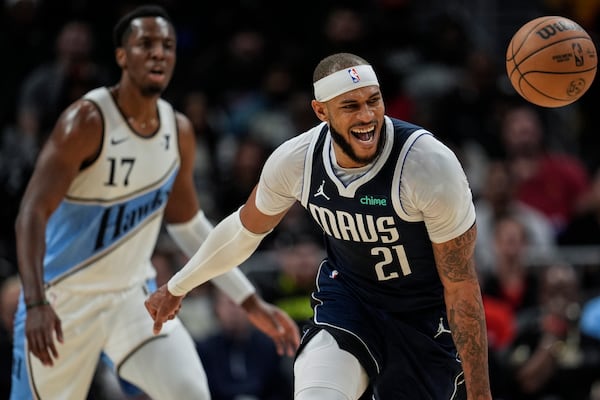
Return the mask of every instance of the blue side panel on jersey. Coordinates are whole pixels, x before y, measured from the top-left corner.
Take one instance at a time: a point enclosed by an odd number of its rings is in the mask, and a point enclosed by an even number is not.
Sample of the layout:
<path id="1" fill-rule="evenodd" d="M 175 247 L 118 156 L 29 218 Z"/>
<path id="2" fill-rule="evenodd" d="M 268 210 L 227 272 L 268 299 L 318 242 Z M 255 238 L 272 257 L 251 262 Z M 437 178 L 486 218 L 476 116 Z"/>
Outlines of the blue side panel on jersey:
<path id="1" fill-rule="evenodd" d="M 63 202 L 51 217 L 47 225 L 46 236 L 47 247 L 44 260 L 45 270 L 45 280 L 49 281 L 66 272 L 79 262 L 93 255 L 94 237 L 97 233 L 100 220 L 106 208 L 96 205 L 80 205 Z"/>
<path id="2" fill-rule="evenodd" d="M 33 399 L 33 397 L 29 383 L 27 364 L 27 357 L 25 345 L 25 326 L 26 314 L 25 305 L 23 299 L 23 294 L 21 291 L 18 306 L 14 320 L 14 330 L 13 357 L 11 375 L 11 389 L 10 400 L 14 400 Z"/>
<path id="3" fill-rule="evenodd" d="M 176 170 L 169 179 L 161 186 L 152 191 L 146 192 L 136 197 L 130 197 L 121 202 L 112 203 L 108 206 L 96 203 L 90 204 L 63 201 L 51 217 L 48 223 L 46 233 L 47 248 L 44 262 L 46 283 L 64 274 L 125 238 L 138 227 L 165 207 L 172 186 L 176 175 Z"/>

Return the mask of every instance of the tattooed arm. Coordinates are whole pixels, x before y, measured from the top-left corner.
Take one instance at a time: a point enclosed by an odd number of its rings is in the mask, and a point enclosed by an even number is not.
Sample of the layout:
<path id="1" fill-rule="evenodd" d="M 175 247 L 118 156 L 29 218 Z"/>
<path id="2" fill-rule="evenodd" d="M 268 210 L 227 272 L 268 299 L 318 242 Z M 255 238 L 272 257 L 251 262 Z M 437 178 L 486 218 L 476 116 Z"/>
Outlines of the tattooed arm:
<path id="1" fill-rule="evenodd" d="M 442 243 L 433 243 L 433 248 L 439 275 L 444 286 L 444 292 L 450 328 L 455 343 L 461 359 L 466 381 L 467 395 L 469 400 L 482 399 L 491 400 L 488 366 L 488 348 L 485 318 L 480 289 L 473 258 L 477 230 L 474 224 L 470 229 L 460 236 L 452 240 Z"/>

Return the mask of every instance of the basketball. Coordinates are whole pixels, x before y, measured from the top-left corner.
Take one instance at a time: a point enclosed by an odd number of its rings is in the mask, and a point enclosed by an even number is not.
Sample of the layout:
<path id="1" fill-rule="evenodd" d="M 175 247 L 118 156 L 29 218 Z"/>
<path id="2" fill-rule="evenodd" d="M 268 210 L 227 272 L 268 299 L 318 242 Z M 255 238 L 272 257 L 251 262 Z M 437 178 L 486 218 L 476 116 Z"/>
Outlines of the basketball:
<path id="1" fill-rule="evenodd" d="M 590 36 L 582 27 L 572 20 L 559 16 L 544 16 L 532 20 L 523 25 L 514 35 L 509 43 L 506 55 L 506 68 L 508 76 L 514 89 L 526 100 L 532 103 L 543 107 L 554 108 L 564 106 L 572 103 L 579 99 L 590 87 L 595 77 L 597 66 L 597 60 L 596 49 Z"/>

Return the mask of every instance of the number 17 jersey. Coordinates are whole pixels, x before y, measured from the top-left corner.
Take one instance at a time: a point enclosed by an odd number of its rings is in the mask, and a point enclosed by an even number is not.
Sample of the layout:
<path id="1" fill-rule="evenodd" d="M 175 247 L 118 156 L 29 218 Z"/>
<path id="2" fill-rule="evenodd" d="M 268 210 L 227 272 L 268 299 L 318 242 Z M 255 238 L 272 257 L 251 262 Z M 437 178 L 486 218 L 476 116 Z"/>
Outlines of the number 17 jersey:
<path id="1" fill-rule="evenodd" d="M 97 157 L 88 165 L 83 167 L 70 186 L 64 199 L 49 220 L 46 232 L 47 249 L 44 261 L 45 285 L 53 285 L 64 282 L 73 290 L 89 292 L 119 290 L 145 281 L 153 271 L 150 260 L 161 226 L 163 213 L 180 164 L 175 117 L 172 106 L 162 99 L 158 101 L 159 128 L 151 135 L 143 136 L 135 132 L 119 109 L 108 89 L 103 87 L 87 93 L 84 98 L 96 105 L 101 114 L 103 122 L 103 135 L 102 146 Z"/>

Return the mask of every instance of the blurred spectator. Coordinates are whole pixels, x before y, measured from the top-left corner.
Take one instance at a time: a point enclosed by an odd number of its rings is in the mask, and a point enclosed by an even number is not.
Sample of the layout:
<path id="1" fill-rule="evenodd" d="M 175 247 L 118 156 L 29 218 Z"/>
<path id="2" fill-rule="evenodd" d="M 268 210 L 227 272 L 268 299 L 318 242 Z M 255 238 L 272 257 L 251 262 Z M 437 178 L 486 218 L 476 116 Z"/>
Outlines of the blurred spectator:
<path id="1" fill-rule="evenodd" d="M 274 148 L 297 134 L 291 112 L 291 108 L 292 104 L 290 100 L 296 89 L 294 80 L 291 68 L 285 63 L 275 63 L 266 70 L 262 83 L 260 92 L 256 95 L 261 99 L 262 107 L 254 113 L 247 126 L 248 131 L 247 134 L 260 140 Z M 309 108 L 310 102 L 307 102 L 304 107 Z"/>
<path id="2" fill-rule="evenodd" d="M 39 149 L 39 142 L 35 137 L 24 134 L 16 125 L 12 124 L 0 129 L 0 195 L 3 205 L 0 209 L 0 259 L 6 260 L 1 266 L 0 275 L 4 277 L 9 274 L 17 272 L 16 245 L 14 226 L 21 199 L 35 163 Z M 10 266 L 10 271 L 4 268 Z"/>
<path id="3" fill-rule="evenodd" d="M 45 16 L 40 11 L 40 0 L 4 0 L 0 6 L 0 51 L 11 61 L 5 61 L 2 66 L 2 74 L 0 74 L 0 84 L 3 94 L 0 100 L 0 128 L 8 124 L 12 125 L 15 121 L 15 99 L 19 90 L 19 86 L 29 71 L 46 56 L 47 34 L 40 24 Z"/>
<path id="4" fill-rule="evenodd" d="M 292 399 L 293 391 L 291 379 L 284 370 L 284 358 L 278 355 L 273 342 L 266 336 L 251 325 L 244 311 L 219 290 L 215 289 L 212 293 L 214 311 L 219 323 L 220 328 L 218 332 L 204 339 L 197 342 L 197 349 L 207 374 L 212 400 L 281 400 Z"/>
<path id="5" fill-rule="evenodd" d="M 538 278 L 535 267 L 526 265 L 525 252 L 528 241 L 525 228 L 521 222 L 511 216 L 505 216 L 496 221 L 494 232 L 494 241 L 495 261 L 493 271 L 482 279 L 482 290 L 484 298 L 492 298 L 505 304 L 513 313 L 517 313 L 536 304 L 538 293 Z"/>
<path id="6" fill-rule="evenodd" d="M 582 209 L 590 186 L 589 174 L 582 162 L 575 157 L 569 154 L 550 149 L 545 142 L 545 129 L 543 121 L 537 109 L 528 104 L 519 104 L 505 111 L 501 125 L 501 136 L 503 147 L 513 175 L 516 180 L 516 197 L 521 201 L 533 207 L 546 215 L 552 223 L 556 234 L 560 232 L 577 212 Z"/>
<path id="7" fill-rule="evenodd" d="M 0 394 L 6 394 L 10 393 L 11 379 L 12 347 L 13 325 L 14 315 L 16 311 L 21 289 L 20 279 L 17 275 L 13 275 L 4 279 L 0 284 L 0 377 Z"/>
<path id="8" fill-rule="evenodd" d="M 316 46 L 312 49 L 310 57 L 319 59 L 333 53 L 342 52 L 349 52 L 358 54 L 374 63 L 378 61 L 378 47 L 372 45 L 371 36 L 373 27 L 369 24 L 370 9 L 369 4 L 366 2 L 359 5 L 345 4 L 341 3 L 335 4 L 329 9 L 324 14 L 320 32 L 316 39 Z"/>
<path id="9" fill-rule="evenodd" d="M 564 264 L 554 264 L 541 271 L 540 290 L 537 305 L 519 313 L 516 338 L 506 353 L 506 365 L 509 382 L 504 388 L 506 398 L 517 400 L 523 399 L 532 400 L 542 399 L 565 400 L 588 400 L 593 382 L 599 379 L 598 372 L 600 365 L 600 341 L 581 332 L 579 326 L 581 308 L 580 283 L 576 270 L 572 266 Z"/>
<path id="10" fill-rule="evenodd" d="M 248 272 L 248 276 L 259 289 L 265 300 L 278 306 L 288 313 L 298 324 L 300 329 L 312 314 L 312 308 L 310 302 L 310 295 L 314 289 L 317 272 L 321 262 L 326 256 L 321 242 L 314 236 L 307 234 L 290 233 L 280 235 L 286 238 L 281 238 L 273 250 L 274 262 L 271 268 L 256 269 Z"/>
<path id="11" fill-rule="evenodd" d="M 434 99 L 431 130 L 444 142 L 455 149 L 459 158 L 463 164 L 473 192 L 477 197 L 485 183 L 485 173 L 487 160 L 495 155 L 499 143 L 495 134 L 500 117 L 505 95 L 502 90 L 500 77 L 505 73 L 499 67 L 490 51 L 474 50 L 465 56 L 465 65 L 461 68 L 462 72 L 458 78 L 456 84 L 438 98 Z"/>
<path id="12" fill-rule="evenodd" d="M 22 132 L 17 125 L 15 97 L 17 98 L 21 84 L 31 69 L 46 56 L 45 49 L 47 41 L 41 25 L 40 0 L 6 0 L 0 7 L 0 49 L 10 60 L 3 63 L 0 84 L 3 94 L 0 104 L 0 197 L 4 200 L 0 213 L 0 259 L 3 259 L 0 274 L 2 278 L 16 271 L 16 260 L 14 230 L 14 223 L 20 200 L 33 166 L 39 145 L 37 138 L 33 135 L 29 136 Z"/>
<path id="13" fill-rule="evenodd" d="M 598 167 L 592 177 L 590 194 L 587 201 L 585 210 L 574 215 L 563 230 L 558 236 L 558 243 L 563 247 L 563 251 L 567 250 L 565 246 L 570 247 L 573 260 L 577 262 L 580 273 L 583 277 L 582 286 L 585 291 L 592 294 L 596 294 L 600 287 L 600 259 L 597 254 L 600 254 L 600 167 Z"/>
<path id="14" fill-rule="evenodd" d="M 600 245 L 600 167 L 598 167 L 592 177 L 591 188 L 586 204 L 587 208 L 581 212 L 574 215 L 568 222 L 565 228 L 559 234 L 557 239 L 559 244 L 564 245 Z"/>
<path id="15" fill-rule="evenodd" d="M 515 318 L 515 313 L 510 305 L 501 299 L 486 295 L 482 299 L 484 305 L 488 338 L 488 344 L 490 349 L 490 353 L 501 351 L 509 345 L 514 338 L 516 321 Z"/>
<path id="16" fill-rule="evenodd" d="M 258 181 L 259 176 L 263 166 L 270 152 L 270 147 L 262 141 L 252 137 L 248 136 L 230 144 L 235 150 L 231 163 L 228 169 L 223 171 L 223 179 L 215 191 L 216 219 L 219 221 L 233 211 L 242 206 Z"/>
<path id="17" fill-rule="evenodd" d="M 206 72 L 202 73 L 201 79 L 206 79 L 204 87 L 217 103 L 222 105 L 228 115 L 229 125 L 227 131 L 237 137 L 246 135 L 249 124 L 253 117 L 254 113 L 263 108 L 263 99 L 260 95 L 260 88 L 266 71 L 274 55 L 270 54 L 269 41 L 258 28 L 242 28 L 230 33 L 224 46 L 217 50 L 213 64 L 206 67 Z"/>
<path id="18" fill-rule="evenodd" d="M 207 93 L 201 90 L 189 90 L 183 97 L 181 101 L 182 112 L 190 119 L 195 133 L 197 150 L 195 160 L 194 179 L 200 202 L 207 215 L 214 215 L 215 209 L 214 188 L 219 184 L 219 180 L 223 173 L 222 170 L 231 156 L 230 154 L 223 155 L 223 143 L 230 143 L 225 139 L 228 135 L 226 129 L 228 122 L 225 110 L 211 103 Z M 225 153 L 231 153 L 230 149 L 225 149 Z"/>
<path id="19" fill-rule="evenodd" d="M 72 102 L 94 87 L 105 85 L 111 82 L 109 73 L 106 67 L 92 59 L 92 52 L 94 48 L 94 36 L 90 26 L 87 22 L 79 21 L 69 21 L 63 26 L 56 39 L 54 59 L 37 67 L 33 72 L 26 77 L 20 90 L 17 112 L 17 121 L 20 131 L 24 134 L 43 140 L 47 136 L 54 125 L 61 111 Z"/>
<path id="20" fill-rule="evenodd" d="M 493 247 L 495 256 L 492 269 L 488 270 L 481 274 L 482 299 L 485 312 L 488 338 L 491 388 L 495 398 L 501 399 L 497 394 L 502 392 L 506 384 L 505 380 L 502 354 L 514 340 L 517 327 L 516 317 L 519 311 L 532 306 L 536 301 L 538 282 L 536 272 L 525 264 L 525 257 L 527 242 L 525 227 L 517 220 L 506 214 L 497 218 L 493 226 L 493 237 L 489 245 Z"/>
<path id="21" fill-rule="evenodd" d="M 490 382 L 492 394 L 496 400 L 504 400 L 499 394 L 504 393 L 507 379 L 504 375 L 505 373 L 502 358 L 503 353 L 510 345 L 515 338 L 516 324 L 516 318 L 515 313 L 509 304 L 500 299 L 485 295 L 482 297 L 485 313 L 487 333 L 488 338 Z"/>
<path id="22" fill-rule="evenodd" d="M 464 66 L 460 69 L 464 72 L 460 76 L 455 86 L 441 97 L 436 105 L 436 111 L 434 116 L 436 123 L 435 131 L 444 135 L 443 140 L 459 147 L 472 140 L 482 146 L 487 154 L 493 153 L 493 149 L 497 144 L 494 139 L 494 125 L 498 122 L 501 103 L 504 97 L 500 87 L 499 78 L 504 71 L 499 69 L 492 55 L 484 51 L 473 50 L 464 56 Z"/>
<path id="23" fill-rule="evenodd" d="M 291 93 L 288 103 L 288 109 L 295 132 L 304 132 L 309 129 L 318 121 L 310 105 L 312 98 L 312 92 L 309 92 L 300 90 L 296 90 Z"/>
<path id="24" fill-rule="evenodd" d="M 418 60 L 406 74 L 404 87 L 408 95 L 413 99 L 415 106 L 414 122 L 432 130 L 435 125 L 435 109 L 438 102 L 458 87 L 466 74 L 466 66 L 469 55 L 473 50 L 472 36 L 469 30 L 474 26 L 464 22 L 462 16 L 457 13 L 449 12 L 443 12 L 430 17 L 422 33 L 419 49 Z M 452 143 L 446 138 L 448 145 L 455 148 L 457 143 Z M 439 130 L 439 134 L 444 135 L 445 126 Z"/>
<path id="25" fill-rule="evenodd" d="M 540 258 L 544 256 L 550 260 L 556 252 L 556 242 L 552 225 L 546 216 L 537 210 L 519 200 L 516 196 L 516 189 L 514 180 L 506 162 L 499 160 L 494 160 L 488 164 L 484 176 L 481 194 L 475 201 L 475 206 L 477 217 L 478 232 L 476 246 L 476 261 L 479 269 L 484 275 L 493 269 L 496 256 L 494 248 L 494 232 L 497 221 L 507 216 L 511 216 L 519 221 L 526 231 L 527 243 L 526 258 Z"/>

